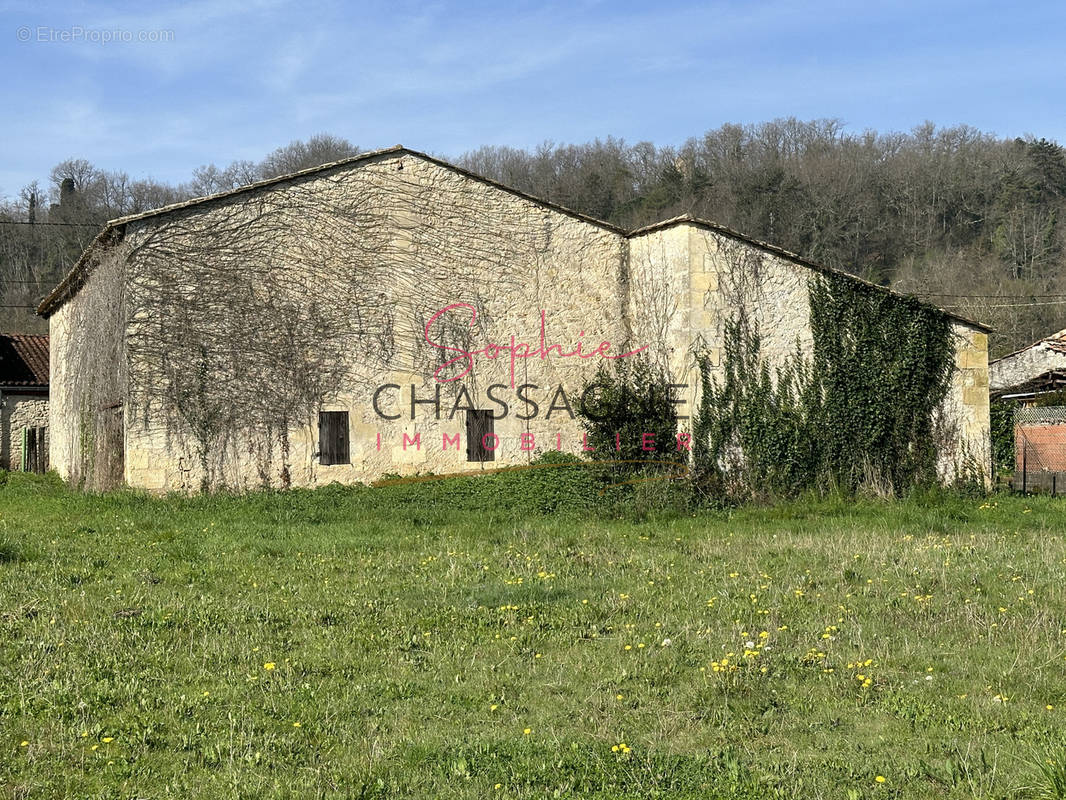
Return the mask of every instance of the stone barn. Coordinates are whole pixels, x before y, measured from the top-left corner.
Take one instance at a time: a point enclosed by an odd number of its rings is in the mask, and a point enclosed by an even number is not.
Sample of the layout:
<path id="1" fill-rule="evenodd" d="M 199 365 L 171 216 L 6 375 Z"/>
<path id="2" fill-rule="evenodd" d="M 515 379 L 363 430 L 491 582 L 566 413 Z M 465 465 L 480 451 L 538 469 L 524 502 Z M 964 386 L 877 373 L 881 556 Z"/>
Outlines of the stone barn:
<path id="1" fill-rule="evenodd" d="M 583 428 L 572 412 L 596 372 L 627 358 L 643 358 L 671 374 L 682 431 L 690 431 L 701 399 L 700 369 L 722 376 L 730 356 L 727 335 L 737 320 L 759 335 L 760 360 L 778 366 L 805 357 L 824 360 L 812 322 L 812 286 L 824 284 L 921 311 L 921 321 L 864 343 L 873 364 L 893 369 L 879 354 L 932 325 L 950 336 L 950 371 L 936 406 L 938 464 L 945 477 L 966 462 L 988 467 L 987 329 L 706 221 L 682 217 L 631 232 L 530 196 L 421 153 L 395 147 L 110 222 L 38 310 L 49 319 L 52 344 L 51 459 L 64 479 L 95 488 L 126 485 L 162 492 L 366 482 L 387 474 L 448 473 L 525 464 L 545 450 L 583 451 Z M 679 440 L 652 445 L 674 454 L 683 447 Z"/>
<path id="2" fill-rule="evenodd" d="M 49 468 L 49 438 L 48 434 L 49 414 L 49 347 L 48 336 L 19 334 L 0 334 L 0 469 L 21 471 L 44 472 Z"/>

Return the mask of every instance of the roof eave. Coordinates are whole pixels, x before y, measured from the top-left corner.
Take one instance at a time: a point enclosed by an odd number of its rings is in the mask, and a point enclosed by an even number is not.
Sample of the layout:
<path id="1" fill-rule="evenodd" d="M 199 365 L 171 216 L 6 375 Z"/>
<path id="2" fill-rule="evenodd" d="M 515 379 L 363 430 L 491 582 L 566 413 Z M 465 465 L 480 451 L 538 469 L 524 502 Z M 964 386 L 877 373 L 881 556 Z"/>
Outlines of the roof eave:
<path id="1" fill-rule="evenodd" d="M 36 314 L 47 319 L 58 309 L 60 305 L 76 293 L 88 265 L 89 258 L 107 237 L 121 226 L 118 222 L 108 222 L 81 254 L 71 269 L 50 293 L 41 302 L 36 310 Z"/>

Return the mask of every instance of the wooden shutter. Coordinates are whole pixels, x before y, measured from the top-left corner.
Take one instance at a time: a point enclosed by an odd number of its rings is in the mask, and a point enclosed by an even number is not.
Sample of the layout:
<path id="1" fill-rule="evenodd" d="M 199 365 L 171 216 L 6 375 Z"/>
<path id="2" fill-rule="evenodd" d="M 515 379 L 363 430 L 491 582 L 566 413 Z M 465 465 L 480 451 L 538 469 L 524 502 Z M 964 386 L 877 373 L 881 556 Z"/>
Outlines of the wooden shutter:
<path id="1" fill-rule="evenodd" d="M 31 472 L 42 474 L 47 471 L 47 456 L 44 427 L 35 427 L 28 430 L 26 468 Z"/>
<path id="2" fill-rule="evenodd" d="M 27 472 L 36 472 L 35 468 L 37 455 L 37 439 L 34 428 L 23 428 L 23 446 L 22 469 Z"/>
<path id="3" fill-rule="evenodd" d="M 468 410 L 466 414 L 467 460 L 473 462 L 485 462 L 494 461 L 495 452 L 485 447 L 483 443 L 483 437 L 494 433 L 494 421 L 491 410 Z"/>
<path id="4" fill-rule="evenodd" d="M 346 464 L 350 463 L 348 411 L 331 411 L 329 412 L 320 412 L 319 423 L 319 461 L 323 465 Z"/>

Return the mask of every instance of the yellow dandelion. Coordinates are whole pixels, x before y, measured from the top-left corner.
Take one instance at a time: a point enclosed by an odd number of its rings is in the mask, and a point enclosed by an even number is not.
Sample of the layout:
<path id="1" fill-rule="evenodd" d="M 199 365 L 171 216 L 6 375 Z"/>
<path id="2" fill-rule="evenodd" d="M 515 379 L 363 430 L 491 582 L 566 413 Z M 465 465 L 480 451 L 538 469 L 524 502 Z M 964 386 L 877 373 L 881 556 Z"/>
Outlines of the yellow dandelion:
<path id="1" fill-rule="evenodd" d="M 875 781 L 882 784 L 886 782 L 886 778 L 882 775 L 878 775 L 877 777 L 876 775 Z"/>
<path id="2" fill-rule="evenodd" d="M 275 662 L 266 662 L 263 664 L 263 668 L 268 671 L 275 670 L 276 666 Z"/>
<path id="3" fill-rule="evenodd" d="M 523 730 L 523 734 L 527 736 L 531 734 L 532 733 L 532 729 L 528 727 Z"/>

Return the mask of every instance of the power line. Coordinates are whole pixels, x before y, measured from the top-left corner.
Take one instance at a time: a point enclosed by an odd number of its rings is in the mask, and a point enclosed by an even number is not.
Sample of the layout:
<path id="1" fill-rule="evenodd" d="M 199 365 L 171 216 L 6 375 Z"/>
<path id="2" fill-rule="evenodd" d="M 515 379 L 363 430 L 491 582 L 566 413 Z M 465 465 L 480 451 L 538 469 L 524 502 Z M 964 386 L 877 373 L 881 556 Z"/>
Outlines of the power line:
<path id="1" fill-rule="evenodd" d="M 0 224 L 15 225 L 50 226 L 81 227 L 89 227 L 98 228 L 102 227 L 102 223 L 53 222 L 46 222 L 11 220 L 0 220 Z"/>

